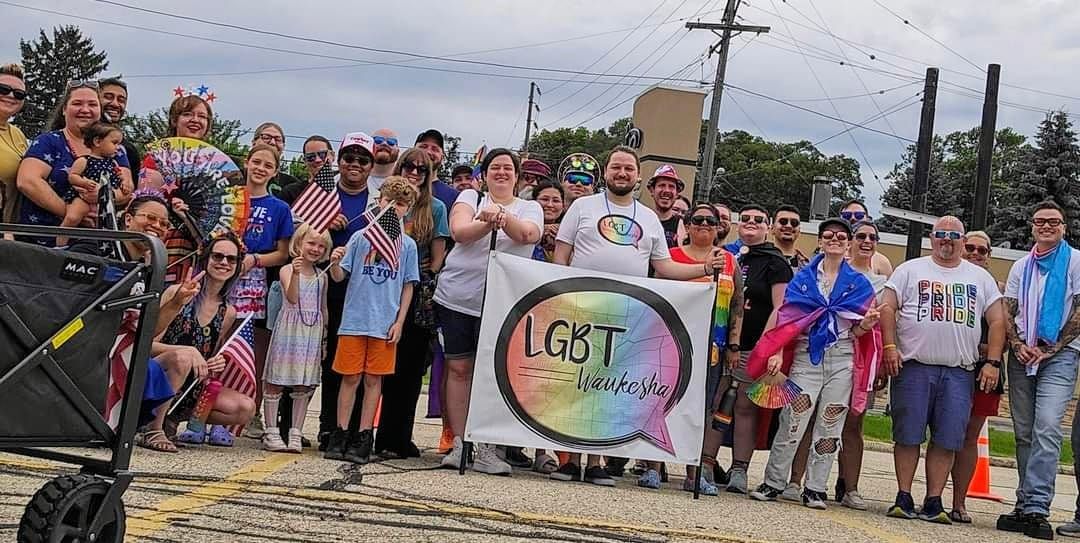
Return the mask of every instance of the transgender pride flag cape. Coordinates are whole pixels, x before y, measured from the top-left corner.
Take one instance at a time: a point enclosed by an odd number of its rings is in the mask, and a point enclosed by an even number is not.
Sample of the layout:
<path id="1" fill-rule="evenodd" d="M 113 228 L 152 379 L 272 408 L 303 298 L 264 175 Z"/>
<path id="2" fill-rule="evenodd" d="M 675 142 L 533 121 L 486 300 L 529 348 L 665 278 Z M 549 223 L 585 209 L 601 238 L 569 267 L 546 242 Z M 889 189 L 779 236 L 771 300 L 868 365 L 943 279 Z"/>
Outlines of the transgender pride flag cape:
<path id="1" fill-rule="evenodd" d="M 817 365 L 822 362 L 826 349 L 836 343 L 839 333 L 839 318 L 858 322 L 874 303 L 875 295 L 870 281 L 843 261 L 829 299 L 824 298 L 818 287 L 818 267 L 825 255 L 819 254 L 797 273 L 786 289 L 784 303 L 779 310 L 776 326 L 762 335 L 748 358 L 747 369 L 749 377 L 756 380 L 766 374 L 768 358 L 786 349 L 790 350 L 799 336 L 805 332 L 808 337 L 811 364 Z M 855 339 L 855 353 L 853 377 L 854 383 L 850 408 L 854 413 L 862 413 L 866 407 L 868 395 L 872 388 L 881 356 L 881 339 L 879 327 L 875 326 L 874 330 Z M 787 375 L 790 371 L 790 358 L 786 358 L 782 371 Z"/>

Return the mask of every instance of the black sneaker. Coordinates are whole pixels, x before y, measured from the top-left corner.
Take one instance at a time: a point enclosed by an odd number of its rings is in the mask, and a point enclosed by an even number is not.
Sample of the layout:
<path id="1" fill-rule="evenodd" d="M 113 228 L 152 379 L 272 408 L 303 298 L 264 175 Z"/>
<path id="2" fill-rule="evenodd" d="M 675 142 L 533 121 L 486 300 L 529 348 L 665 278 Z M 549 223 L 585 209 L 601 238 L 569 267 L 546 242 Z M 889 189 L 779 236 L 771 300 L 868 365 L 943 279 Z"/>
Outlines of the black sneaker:
<path id="1" fill-rule="evenodd" d="M 1054 532 L 1052 527 L 1048 521 L 1047 516 L 1037 513 L 1030 513 L 1023 515 L 1026 523 L 1022 532 L 1029 537 L 1042 540 L 1054 540 Z"/>
<path id="2" fill-rule="evenodd" d="M 622 478 L 625 474 L 625 467 L 629 460 L 625 458 L 617 457 L 605 457 L 605 470 L 609 476 Z"/>
<path id="3" fill-rule="evenodd" d="M 603 467 L 599 466 L 593 466 L 587 468 L 584 473 L 583 480 L 588 483 L 594 484 L 600 486 L 614 487 L 615 483 L 614 479 L 610 477 Z"/>
<path id="4" fill-rule="evenodd" d="M 524 454 L 521 447 L 506 447 L 504 457 L 505 462 L 514 467 L 523 469 L 526 468 L 531 468 L 533 460 Z"/>
<path id="5" fill-rule="evenodd" d="M 997 520 L 996 527 L 997 530 L 1009 532 L 1019 533 L 1023 532 L 1026 526 L 1026 520 L 1023 514 L 1020 510 L 1014 510 L 1007 514 L 1000 515 Z"/>
<path id="6" fill-rule="evenodd" d="M 748 494 L 753 499 L 760 501 L 776 501 L 783 491 L 774 488 L 763 482 L 758 488 Z"/>
<path id="7" fill-rule="evenodd" d="M 803 505 L 809 508 L 819 510 L 823 510 L 827 509 L 828 494 L 824 492 L 819 492 L 808 489 L 804 489 L 801 495 Z"/>
<path id="8" fill-rule="evenodd" d="M 935 497 L 927 497 L 924 502 L 923 506 L 917 517 L 922 520 L 934 523 L 951 525 L 953 523 L 945 511 L 940 496 Z"/>
<path id="9" fill-rule="evenodd" d="M 368 429 L 352 433 L 349 440 L 343 456 L 345 460 L 356 464 L 363 465 L 369 463 L 373 442 L 372 430 Z"/>
<path id="10" fill-rule="evenodd" d="M 331 431 L 320 430 L 317 436 L 318 446 L 317 450 L 320 452 L 325 452 L 327 448 L 331 433 Z"/>
<path id="11" fill-rule="evenodd" d="M 846 481 L 842 478 L 838 478 L 834 488 L 835 492 L 835 502 L 841 503 L 846 492 Z"/>
<path id="12" fill-rule="evenodd" d="M 549 475 L 549 478 L 553 480 L 568 482 L 581 482 L 581 469 L 576 463 L 568 462 L 561 466 L 554 472 Z"/>
<path id="13" fill-rule="evenodd" d="M 888 509 L 887 514 L 888 517 L 904 519 L 915 519 L 917 516 L 915 512 L 913 499 L 910 493 L 901 491 L 898 492 L 893 506 Z"/>
<path id="14" fill-rule="evenodd" d="M 347 439 L 347 435 L 345 430 L 338 428 L 331 432 L 328 432 L 326 436 L 320 440 L 320 450 L 324 451 L 324 458 L 331 460 L 344 460 L 344 456 Z"/>

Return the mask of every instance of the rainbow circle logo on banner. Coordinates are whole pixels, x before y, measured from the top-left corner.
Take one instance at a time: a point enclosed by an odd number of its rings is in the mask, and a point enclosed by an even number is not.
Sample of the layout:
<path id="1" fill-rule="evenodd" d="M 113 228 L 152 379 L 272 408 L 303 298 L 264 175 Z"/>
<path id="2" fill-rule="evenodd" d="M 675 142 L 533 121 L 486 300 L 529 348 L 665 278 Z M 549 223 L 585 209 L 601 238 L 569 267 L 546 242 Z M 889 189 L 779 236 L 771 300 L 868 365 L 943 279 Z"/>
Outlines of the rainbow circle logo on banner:
<path id="1" fill-rule="evenodd" d="M 512 308 L 500 328 L 494 362 L 496 383 L 504 400 L 521 423 L 544 438 L 575 448 L 609 448 L 642 439 L 669 453 L 675 454 L 665 418 L 686 393 L 691 373 L 692 351 L 690 336 L 674 307 L 656 292 L 625 282 L 600 278 L 578 277 L 552 281 L 526 294 Z"/>

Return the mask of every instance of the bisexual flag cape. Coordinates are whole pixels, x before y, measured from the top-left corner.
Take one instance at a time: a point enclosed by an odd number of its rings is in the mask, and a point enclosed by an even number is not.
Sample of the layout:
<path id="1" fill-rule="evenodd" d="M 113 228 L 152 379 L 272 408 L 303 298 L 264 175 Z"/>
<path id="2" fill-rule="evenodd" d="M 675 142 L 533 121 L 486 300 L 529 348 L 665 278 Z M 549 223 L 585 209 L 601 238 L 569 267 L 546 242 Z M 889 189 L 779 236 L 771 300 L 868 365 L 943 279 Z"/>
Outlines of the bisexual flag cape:
<path id="1" fill-rule="evenodd" d="M 776 326 L 762 335 L 748 358 L 747 369 L 750 378 L 757 380 L 766 373 L 768 359 L 776 353 L 793 348 L 798 337 L 805 333 L 808 337 L 810 360 L 813 365 L 820 364 L 827 349 L 836 343 L 839 334 L 840 318 L 858 322 L 875 301 L 874 290 L 868 279 L 843 261 L 828 300 L 818 289 L 818 267 L 825 255 L 819 254 L 814 257 L 808 265 L 798 271 L 786 289 L 784 304 L 779 308 Z M 850 407 L 854 413 L 862 413 L 865 409 L 881 357 L 880 329 L 876 326 L 873 330 L 855 339 L 855 352 L 853 377 L 854 383 Z M 788 374 L 794 357 L 786 356 L 781 372 Z"/>

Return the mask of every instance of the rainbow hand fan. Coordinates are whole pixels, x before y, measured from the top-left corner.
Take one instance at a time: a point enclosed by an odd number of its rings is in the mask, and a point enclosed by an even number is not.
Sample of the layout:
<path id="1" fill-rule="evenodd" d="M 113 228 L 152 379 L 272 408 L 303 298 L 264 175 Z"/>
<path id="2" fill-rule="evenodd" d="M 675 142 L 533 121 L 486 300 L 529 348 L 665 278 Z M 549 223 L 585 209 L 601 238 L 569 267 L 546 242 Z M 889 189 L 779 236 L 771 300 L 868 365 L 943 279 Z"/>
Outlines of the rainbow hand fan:
<path id="1" fill-rule="evenodd" d="M 799 395 L 803 392 L 800 386 L 782 374 L 778 374 L 774 377 L 765 376 L 755 382 L 748 388 L 746 393 L 749 399 L 757 406 L 768 409 L 779 409 L 789 404 Z M 778 381 L 771 384 L 767 381 Z"/>

